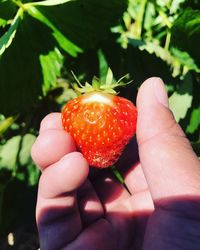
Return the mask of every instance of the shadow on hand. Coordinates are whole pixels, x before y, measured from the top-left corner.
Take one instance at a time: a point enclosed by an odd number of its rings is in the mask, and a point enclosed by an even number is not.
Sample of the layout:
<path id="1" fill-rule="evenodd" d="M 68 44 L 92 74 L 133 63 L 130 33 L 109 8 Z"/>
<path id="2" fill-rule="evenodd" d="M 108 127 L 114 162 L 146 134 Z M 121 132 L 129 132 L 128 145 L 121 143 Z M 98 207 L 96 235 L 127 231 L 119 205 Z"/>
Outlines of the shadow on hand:
<path id="1" fill-rule="evenodd" d="M 155 210 L 152 214 L 147 211 L 135 212 L 134 210 L 125 212 L 119 209 L 114 211 L 105 212 L 103 216 L 85 227 L 82 227 L 70 241 L 68 240 L 68 236 L 76 225 L 76 219 L 73 223 L 73 213 L 64 215 L 62 207 L 47 207 L 41 212 L 38 226 L 40 237 L 41 250 L 55 250 L 63 248 L 66 250 L 97 250 L 101 249 L 110 250 L 139 250 L 143 249 L 154 250 L 176 250 L 180 249 L 195 250 L 200 250 L 200 197 L 184 196 L 179 197 L 170 197 L 156 202 L 155 206 Z M 98 220 L 104 220 L 108 221 L 109 228 L 106 226 L 104 231 L 101 226 L 98 231 Z M 106 248 L 107 241 L 114 241 L 117 248 Z M 72 222 L 69 227 L 68 223 L 69 223 L 68 219 Z M 91 210 L 90 213 L 97 213 Z M 45 216 L 45 221 L 41 218 Z M 94 230 L 89 230 L 92 226 Z M 51 220 L 47 221 L 50 216 Z"/>
<path id="2" fill-rule="evenodd" d="M 155 209 L 154 213 L 150 217 L 147 226 L 145 236 L 144 246 L 143 250 L 155 250 L 153 249 L 162 250 L 199 250 L 200 248 L 200 196 L 185 195 L 185 196 L 170 197 L 156 201 L 155 202 Z"/>

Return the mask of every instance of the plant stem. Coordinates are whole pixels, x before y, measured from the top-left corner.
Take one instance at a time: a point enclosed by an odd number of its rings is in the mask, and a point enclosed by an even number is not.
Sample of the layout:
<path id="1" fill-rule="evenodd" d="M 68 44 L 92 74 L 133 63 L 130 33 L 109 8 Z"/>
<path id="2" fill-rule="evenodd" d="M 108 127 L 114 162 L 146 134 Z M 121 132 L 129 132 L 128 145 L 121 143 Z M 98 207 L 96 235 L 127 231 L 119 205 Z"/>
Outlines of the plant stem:
<path id="1" fill-rule="evenodd" d="M 125 182 L 123 177 L 114 164 L 113 166 L 112 164 L 111 168 L 114 174 L 118 181 L 122 184 L 126 183 Z"/>
<path id="2" fill-rule="evenodd" d="M 171 34 L 168 30 L 167 33 L 165 43 L 164 49 L 168 51 L 169 50 L 169 46 L 171 38 Z"/>
<path id="3" fill-rule="evenodd" d="M 128 193 L 132 195 L 125 183 L 125 181 L 123 177 L 119 171 L 114 164 L 113 166 L 112 164 L 111 168 L 113 173 L 116 178 L 124 187 L 128 192 Z"/>
<path id="4" fill-rule="evenodd" d="M 144 19 L 145 9 L 147 2 L 147 0 L 142 0 L 140 6 L 140 10 L 137 21 L 137 30 L 136 34 L 137 38 L 136 36 L 137 39 L 141 39 L 142 31 L 143 23 Z"/>

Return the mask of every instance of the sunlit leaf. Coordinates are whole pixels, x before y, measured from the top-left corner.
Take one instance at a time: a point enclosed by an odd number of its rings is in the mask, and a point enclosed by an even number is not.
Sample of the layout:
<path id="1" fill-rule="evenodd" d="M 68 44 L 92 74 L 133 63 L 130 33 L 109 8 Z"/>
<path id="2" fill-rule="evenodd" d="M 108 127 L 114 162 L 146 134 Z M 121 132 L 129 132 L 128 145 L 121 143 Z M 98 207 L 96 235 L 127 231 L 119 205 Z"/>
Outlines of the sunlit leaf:
<path id="1" fill-rule="evenodd" d="M 191 106 L 192 100 L 192 96 L 191 96 L 187 93 L 182 95 L 176 92 L 175 91 L 169 99 L 170 108 L 174 115 L 177 122 L 178 122 L 185 117 L 188 110 Z"/>
<path id="2" fill-rule="evenodd" d="M 108 67 L 108 63 L 102 50 L 100 50 L 98 51 L 99 67 L 99 74 L 101 83 L 105 83 L 106 79 L 106 75 L 108 71 L 109 65 Z"/>
<path id="3" fill-rule="evenodd" d="M 15 32 L 16 33 L 19 22 L 20 21 L 22 12 L 21 9 L 17 12 L 17 13 L 7 32 L 1 37 L 0 38 L 0 57 L 4 52 L 10 45 L 15 36 Z"/>
<path id="4" fill-rule="evenodd" d="M 63 4 L 71 1 L 76 1 L 74 0 L 48 0 L 44 1 L 40 1 L 31 3 L 31 5 L 38 6 L 36 5 L 45 6 L 51 6 Z"/>
<path id="5" fill-rule="evenodd" d="M 192 111 L 192 112 L 189 125 L 187 126 L 187 130 L 186 130 L 187 132 L 192 134 L 193 133 L 199 128 L 200 124 L 200 107 L 196 108 L 195 107 Z"/>
<path id="6" fill-rule="evenodd" d="M 28 174 L 28 184 L 31 185 L 37 185 L 40 174 L 40 172 L 39 168 L 34 165 L 36 164 L 30 164 L 27 166 Z"/>
<path id="7" fill-rule="evenodd" d="M 57 83 L 57 76 L 58 78 L 61 74 L 61 71 L 63 64 L 64 57 L 63 56 L 57 47 L 55 49 L 51 51 L 46 55 L 40 55 L 40 61 L 42 68 L 43 76 L 44 80 L 43 87 L 43 93 L 46 94 L 48 90 L 52 87 L 55 87 Z"/>
<path id="8" fill-rule="evenodd" d="M 23 136 L 20 147 L 19 157 L 19 161 L 20 165 L 24 165 L 24 166 L 29 164 L 31 160 L 31 158 L 30 154 L 31 148 L 35 140 L 36 139 L 34 135 L 30 134 L 27 134 Z"/>
<path id="9" fill-rule="evenodd" d="M 0 18 L 0 27 L 3 26 L 3 27 L 7 24 L 7 20 Z"/>
<path id="10" fill-rule="evenodd" d="M 62 49 L 63 49 L 72 56 L 76 57 L 78 52 L 82 52 L 82 50 L 77 46 L 61 33 L 57 27 L 44 15 L 36 8 L 34 7 L 30 7 L 32 8 L 28 8 L 28 12 L 31 16 L 35 18 L 49 27 L 53 32 L 52 34 Z"/>
<path id="11" fill-rule="evenodd" d="M 176 61 L 179 61 L 182 66 L 183 64 L 183 67 L 185 67 L 187 71 L 192 70 L 197 71 L 195 72 L 200 73 L 200 69 L 197 65 L 194 60 L 187 52 L 181 51 L 176 48 L 171 48 L 172 55 L 178 60 Z"/>
<path id="12" fill-rule="evenodd" d="M 3 168 L 10 169 L 8 170 L 14 171 L 16 167 L 17 161 L 17 157 L 19 149 L 21 137 L 20 135 L 13 137 L 6 142 L 6 144 L 0 146 L 0 169 Z"/>
<path id="13" fill-rule="evenodd" d="M 40 54 L 48 54 L 55 46 L 55 40 L 52 38 L 48 28 L 47 28 L 42 24 L 38 21 L 27 15 L 23 19 L 18 28 L 14 41 L 6 51 L 1 57 L 0 62 L 0 91 L 1 95 L 0 102 L 0 112 L 7 116 L 9 116 L 21 112 L 26 111 L 38 101 L 38 97 L 42 94 L 42 85 L 43 79 L 39 57 Z"/>
<path id="14" fill-rule="evenodd" d="M 65 4 L 60 5 L 56 7 L 37 6 L 37 9 L 57 27 L 62 34 L 80 48 L 85 49 L 94 47 L 98 42 L 103 40 L 109 33 L 111 27 L 118 23 L 119 18 L 121 17 L 127 6 L 127 0 L 111 0 L 107 1 L 97 0 L 78 0 L 74 1 L 71 1 Z"/>
<path id="15" fill-rule="evenodd" d="M 179 16 L 174 23 L 172 29 L 172 43 L 174 46 L 186 51 L 196 60 L 200 66 L 200 50 L 198 49 L 199 45 L 200 37 L 200 10 L 194 10 L 190 8 L 188 8 L 181 12 Z"/>
<path id="16" fill-rule="evenodd" d="M 105 80 L 106 85 L 111 85 L 113 80 L 113 73 L 111 69 L 109 67 L 107 73 L 106 78 L 106 82 Z"/>

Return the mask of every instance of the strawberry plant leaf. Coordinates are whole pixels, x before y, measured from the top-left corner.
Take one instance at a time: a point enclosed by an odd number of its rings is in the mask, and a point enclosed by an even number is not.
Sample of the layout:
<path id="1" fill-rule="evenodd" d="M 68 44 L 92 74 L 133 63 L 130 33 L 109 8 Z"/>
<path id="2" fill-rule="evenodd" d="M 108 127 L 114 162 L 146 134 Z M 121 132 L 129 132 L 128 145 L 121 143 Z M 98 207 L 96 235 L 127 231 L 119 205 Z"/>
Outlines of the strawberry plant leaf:
<path id="1" fill-rule="evenodd" d="M 19 9 L 16 15 L 7 32 L 1 37 L 0 38 L 0 57 L 3 54 L 5 50 L 9 47 L 12 42 L 13 38 L 14 40 L 15 34 L 16 32 L 21 18 L 22 12 L 22 11 L 23 10 Z"/>
<path id="2" fill-rule="evenodd" d="M 16 33 L 14 42 L 10 46 L 6 51 L 1 57 L 0 62 L 0 91 L 1 95 L 0 102 L 0 112 L 7 116 L 15 114 L 19 112 L 27 111 L 31 107 L 38 101 L 38 97 L 42 95 L 42 88 L 43 78 L 39 59 L 39 55 L 43 54 L 47 54 L 56 46 L 55 41 L 51 36 L 49 29 L 35 19 L 27 15 L 25 15 L 23 20 L 20 24 Z"/>
<path id="3" fill-rule="evenodd" d="M 19 155 L 19 161 L 20 165 L 25 166 L 31 163 L 32 163 L 31 157 L 30 154 L 31 148 L 36 138 L 34 135 L 30 134 L 25 134 L 22 139 L 21 144 Z"/>
<path id="4" fill-rule="evenodd" d="M 0 18 L 0 28 L 2 26 L 3 27 L 7 24 L 7 20 Z"/>
<path id="5" fill-rule="evenodd" d="M 76 57 L 78 52 L 82 52 L 82 50 L 72 42 L 64 36 L 52 22 L 36 8 L 34 7 L 30 7 L 29 9 L 28 7 L 28 12 L 31 16 L 35 18 L 49 27 L 53 32 L 52 34 L 62 49 L 63 49 L 72 56 L 75 57 Z"/>
<path id="6" fill-rule="evenodd" d="M 174 92 L 170 98 L 169 97 L 169 102 L 170 108 L 174 115 L 177 122 L 178 122 L 186 116 L 188 110 L 191 106 L 192 100 L 192 96 L 187 93 L 183 94 L 184 95 L 177 93 L 179 92 Z"/>
<path id="7" fill-rule="evenodd" d="M 13 19 L 13 18 L 15 15 L 17 11 L 17 7 L 16 6 L 13 2 L 14 1 L 0 1 L 0 16 L 1 18 L 6 20 Z"/>
<path id="8" fill-rule="evenodd" d="M 9 117 L 1 121 L 0 122 L 0 136 L 2 136 L 5 131 L 7 131 L 8 128 L 13 124 L 15 119 L 13 118 L 15 117 Z"/>
<path id="9" fill-rule="evenodd" d="M 175 21 L 172 28 L 171 33 L 172 33 L 172 37 L 171 41 L 174 46 L 186 51 L 197 61 L 198 65 L 200 65 L 200 50 L 196 49 L 199 45 L 200 37 L 200 10 L 194 10 L 190 8 L 188 8 L 181 12 L 181 13 Z"/>
<path id="10" fill-rule="evenodd" d="M 109 67 L 108 69 L 106 77 L 106 81 L 105 84 L 107 85 L 111 85 L 113 80 L 113 73 L 111 69 Z"/>
<path id="11" fill-rule="evenodd" d="M 97 43 L 105 38 L 109 33 L 111 27 L 116 24 L 119 18 L 123 13 L 127 5 L 127 0 L 112 0 L 108 1 L 96 0 L 77 0 L 75 1 L 71 1 L 65 4 L 60 5 L 56 7 L 54 6 L 47 7 L 45 6 L 37 6 L 37 9 L 49 20 L 58 28 L 61 33 L 80 48 L 85 49 L 89 48 L 93 48 Z"/>
<path id="12" fill-rule="evenodd" d="M 55 87 L 57 83 L 57 78 L 61 75 L 61 71 L 63 64 L 64 58 L 59 49 L 55 47 L 54 50 L 50 51 L 48 54 L 44 55 L 41 54 L 39 57 L 41 66 L 42 67 L 43 77 L 43 93 L 46 94 L 48 90 L 52 87 Z"/>
<path id="13" fill-rule="evenodd" d="M 190 119 L 189 125 L 187 127 L 186 131 L 191 134 L 192 134 L 199 128 L 200 124 L 200 107 L 196 108 L 195 107 L 192 111 L 192 113 Z"/>
<path id="14" fill-rule="evenodd" d="M 36 5 L 45 6 L 51 6 L 63 4 L 69 2 L 73 0 L 47 0 L 45 1 L 41 1 L 30 3 L 30 5 L 31 5 L 38 6 Z"/>
<path id="15" fill-rule="evenodd" d="M 106 75 L 108 71 L 109 65 L 108 67 L 108 63 L 106 59 L 105 55 L 104 55 L 102 50 L 98 50 L 98 54 L 99 66 L 99 73 L 100 81 L 101 83 L 105 83 L 106 79 Z"/>
<path id="16" fill-rule="evenodd" d="M 18 135 L 13 137 L 6 142 L 6 144 L 0 146 L 0 169 L 3 168 L 5 168 L 14 172 L 16 167 L 17 156 L 19 148 L 21 137 L 22 136 Z"/>
<path id="17" fill-rule="evenodd" d="M 184 119 L 188 111 L 192 104 L 193 96 L 192 94 L 193 88 L 191 76 L 192 75 L 186 75 L 184 80 L 178 89 L 170 96 L 169 100 L 169 104 L 170 108 L 174 115 L 177 122 L 178 122 L 182 119 Z"/>
<path id="18" fill-rule="evenodd" d="M 28 164 L 27 168 L 28 172 L 28 184 L 32 186 L 35 185 L 37 185 L 40 174 L 40 172 L 39 168 L 36 167 L 35 164 Z"/>
<path id="19" fill-rule="evenodd" d="M 172 54 L 176 59 L 177 57 L 177 62 L 178 60 L 181 66 L 182 64 L 185 69 L 184 69 L 186 72 L 190 70 L 193 70 L 197 72 L 198 73 L 200 73 L 200 69 L 197 65 L 194 60 L 188 53 L 172 47 L 171 50 Z"/>

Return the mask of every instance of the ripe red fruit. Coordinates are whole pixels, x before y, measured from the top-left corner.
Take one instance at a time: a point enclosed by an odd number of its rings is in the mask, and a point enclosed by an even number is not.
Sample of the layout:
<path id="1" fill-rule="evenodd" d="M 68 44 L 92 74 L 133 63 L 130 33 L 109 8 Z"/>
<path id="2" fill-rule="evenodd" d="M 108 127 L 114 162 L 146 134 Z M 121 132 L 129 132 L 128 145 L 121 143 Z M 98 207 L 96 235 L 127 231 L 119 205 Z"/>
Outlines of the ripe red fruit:
<path id="1" fill-rule="evenodd" d="M 95 167 L 104 168 L 111 166 L 117 161 L 124 148 L 131 138 L 135 134 L 137 117 L 137 111 L 132 102 L 122 97 L 119 97 L 114 95 L 94 90 L 78 97 L 68 102 L 62 110 L 62 121 L 64 129 L 69 132 L 75 141 L 78 150 L 82 152 L 90 165 Z"/>

